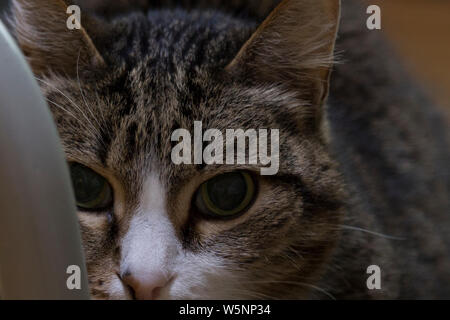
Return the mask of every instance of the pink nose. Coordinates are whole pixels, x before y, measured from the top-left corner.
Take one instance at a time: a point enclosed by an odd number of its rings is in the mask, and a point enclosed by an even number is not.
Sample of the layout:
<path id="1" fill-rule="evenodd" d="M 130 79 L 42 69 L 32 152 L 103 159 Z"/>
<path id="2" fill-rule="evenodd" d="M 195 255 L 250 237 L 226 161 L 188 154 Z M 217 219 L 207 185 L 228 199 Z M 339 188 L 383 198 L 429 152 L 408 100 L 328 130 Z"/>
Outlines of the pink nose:
<path id="1" fill-rule="evenodd" d="M 167 284 L 168 280 L 166 276 L 161 272 L 157 272 L 147 273 L 142 275 L 135 274 L 128 272 L 121 277 L 125 284 L 126 284 L 133 289 L 134 293 L 136 299 L 141 300 L 153 300 L 157 298 L 161 289 Z"/>

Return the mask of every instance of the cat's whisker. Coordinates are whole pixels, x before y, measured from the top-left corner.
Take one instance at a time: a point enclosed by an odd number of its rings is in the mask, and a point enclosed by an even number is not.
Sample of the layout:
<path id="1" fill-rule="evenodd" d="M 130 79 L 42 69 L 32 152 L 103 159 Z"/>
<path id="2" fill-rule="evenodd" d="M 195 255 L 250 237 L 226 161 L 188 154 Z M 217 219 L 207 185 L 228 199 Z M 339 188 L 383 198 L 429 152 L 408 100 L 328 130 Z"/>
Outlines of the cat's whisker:
<path id="1" fill-rule="evenodd" d="M 39 81 L 54 89 L 69 101 L 81 114 L 86 120 L 90 127 L 94 129 L 96 133 L 95 135 L 92 130 L 88 130 L 93 136 L 98 137 L 100 136 L 98 130 L 95 129 L 95 127 L 91 121 L 78 105 L 63 92 L 48 82 L 40 78 L 35 76 L 34 78 Z M 89 127 L 85 126 L 87 130 L 87 128 Z"/>
<path id="2" fill-rule="evenodd" d="M 77 117 L 72 113 L 62 106 L 51 100 L 47 98 L 45 98 L 46 100 L 47 101 L 58 108 L 66 113 L 76 120 L 79 123 L 81 123 Z M 95 136 L 94 132 L 90 131 L 89 128 L 85 126 L 86 128 L 90 133 L 90 134 Z"/>
<path id="3" fill-rule="evenodd" d="M 326 290 L 322 288 L 315 285 L 310 284 L 306 283 L 305 283 L 300 282 L 296 284 L 303 286 L 308 287 L 315 290 L 320 292 L 324 294 L 329 297 L 329 298 L 333 300 L 337 300 L 336 297 Z M 291 283 L 294 284 L 296 283 Z"/>
<path id="4" fill-rule="evenodd" d="M 98 125 L 98 129 L 94 130 L 97 132 L 98 139 L 96 140 L 101 143 L 104 148 L 106 148 L 106 146 L 104 142 L 101 138 L 100 130 L 102 130 L 102 126 L 101 125 L 97 119 L 97 117 L 93 114 L 92 109 L 88 104 L 84 94 L 84 92 L 81 86 L 81 84 L 79 76 L 79 62 L 81 50 L 81 47 L 78 54 L 76 69 L 77 81 L 80 92 L 81 95 L 87 110 L 88 110 L 94 120 L 97 124 Z"/>
<path id="5" fill-rule="evenodd" d="M 47 98 L 45 99 L 50 103 L 54 105 L 71 116 L 75 119 L 78 120 L 72 113 L 59 104 Z"/>
<path id="6" fill-rule="evenodd" d="M 258 281 L 244 282 L 247 284 L 282 284 L 295 285 L 307 287 L 315 290 L 324 294 L 333 300 L 337 300 L 336 297 L 329 292 L 323 288 L 307 283 L 295 281 L 272 280 L 271 280 L 256 280 Z"/>
<path id="7" fill-rule="evenodd" d="M 290 264 L 291 262 L 293 266 L 299 271 L 301 271 L 301 268 L 295 260 L 287 254 L 283 254 L 282 256 L 288 260 L 289 260 Z"/>
<path id="8" fill-rule="evenodd" d="M 297 250 L 291 246 L 289 246 L 289 250 L 296 255 L 299 259 L 304 260 L 304 256 Z"/>
<path id="9" fill-rule="evenodd" d="M 253 298 L 265 300 L 278 300 L 278 298 L 276 297 L 251 290 L 247 289 L 233 289 L 232 288 L 231 293 L 236 293 L 236 294 L 245 296 L 246 299 L 253 299 Z"/>
<path id="10" fill-rule="evenodd" d="M 77 81 L 81 96 L 87 109 L 97 124 L 100 129 L 101 127 L 101 126 L 97 119 L 97 117 L 95 117 L 91 109 L 92 109 L 88 104 L 84 94 L 84 92 L 81 86 L 81 84 L 79 76 L 79 62 L 81 50 L 81 47 L 78 54 L 76 69 Z"/>
<path id="11" fill-rule="evenodd" d="M 343 225 L 336 225 L 342 229 L 347 230 L 358 231 L 363 232 L 376 236 L 391 240 L 395 240 L 402 241 L 406 240 L 406 238 L 388 235 L 377 232 L 362 228 L 353 226 Z"/>
<path id="12" fill-rule="evenodd" d="M 97 91 L 95 91 L 96 98 L 97 102 L 97 107 L 101 116 L 103 124 L 103 126 L 105 126 L 107 122 L 102 109 L 101 106 L 100 101 L 101 101 Z"/>

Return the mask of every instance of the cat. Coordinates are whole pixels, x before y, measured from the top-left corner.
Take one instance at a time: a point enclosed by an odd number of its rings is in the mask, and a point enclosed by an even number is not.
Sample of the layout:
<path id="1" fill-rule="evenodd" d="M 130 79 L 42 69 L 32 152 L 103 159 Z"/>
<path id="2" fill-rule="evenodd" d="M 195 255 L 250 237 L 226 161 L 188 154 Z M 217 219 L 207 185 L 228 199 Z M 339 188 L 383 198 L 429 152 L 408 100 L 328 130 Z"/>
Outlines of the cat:
<path id="1" fill-rule="evenodd" d="M 112 1 L 12 0 L 10 28 L 31 67 L 53 114 L 72 175 L 92 299 L 393 299 L 450 298 L 450 192 L 448 123 L 406 72 L 378 31 L 367 31 L 365 8 L 357 1 L 320 0 L 222 1 Z M 260 176 L 258 165 L 177 165 L 171 162 L 172 132 L 181 127 L 192 131 L 194 121 L 202 121 L 204 128 L 230 129 L 268 128 L 280 130 L 280 161 L 278 175 Z M 81 30 L 67 30 L 67 4 L 81 5 Z M 370 266 L 378 266 L 381 273 L 377 288 L 370 287 Z M 242 196 L 249 200 L 239 207 Z"/>

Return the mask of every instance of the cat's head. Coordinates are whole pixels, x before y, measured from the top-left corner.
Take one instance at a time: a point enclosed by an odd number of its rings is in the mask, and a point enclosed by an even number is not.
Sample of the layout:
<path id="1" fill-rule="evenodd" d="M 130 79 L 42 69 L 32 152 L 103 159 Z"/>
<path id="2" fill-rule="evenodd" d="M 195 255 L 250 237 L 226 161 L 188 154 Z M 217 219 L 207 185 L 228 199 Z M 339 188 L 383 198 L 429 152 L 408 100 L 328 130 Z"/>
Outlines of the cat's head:
<path id="1" fill-rule="evenodd" d="M 314 284 L 330 254 L 338 236 L 338 225 L 342 215 L 343 193 L 338 173 L 327 152 L 323 114 L 339 16 L 339 0 L 287 0 L 277 7 L 257 30 L 255 24 L 214 11 L 162 10 L 146 14 L 137 12 L 108 22 L 94 19 L 81 11 L 81 29 L 68 30 L 66 4 L 61 0 L 15 0 L 13 8 L 16 38 L 31 65 L 54 116 L 74 181 L 92 296 L 96 298 L 182 298 L 186 299 L 221 298 L 299 298 L 320 292 Z M 175 129 L 184 128 L 193 131 L 194 121 L 201 121 L 204 129 L 279 129 L 279 172 L 272 176 L 260 176 L 260 165 L 229 165 L 174 164 L 170 156 L 174 145 L 170 138 Z"/>

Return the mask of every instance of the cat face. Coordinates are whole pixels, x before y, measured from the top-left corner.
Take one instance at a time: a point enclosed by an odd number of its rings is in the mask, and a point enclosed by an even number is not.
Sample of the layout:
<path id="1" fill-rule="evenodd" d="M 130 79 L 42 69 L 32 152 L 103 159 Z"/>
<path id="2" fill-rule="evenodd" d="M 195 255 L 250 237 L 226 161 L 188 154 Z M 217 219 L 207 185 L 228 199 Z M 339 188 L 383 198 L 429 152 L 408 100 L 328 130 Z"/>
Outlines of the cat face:
<path id="1" fill-rule="evenodd" d="M 338 1 L 284 1 L 250 38 L 254 24 L 219 13 L 167 11 L 130 15 L 106 24 L 95 34 L 86 31 L 99 23 L 90 19 L 78 33 L 64 29 L 65 11 L 52 1 L 15 1 L 16 32 L 18 41 L 28 58 L 53 113 L 72 174 L 92 296 L 96 298 L 125 299 L 216 299 L 303 298 L 317 290 L 314 285 L 338 238 L 338 225 L 342 215 L 343 190 L 335 166 L 328 156 L 322 125 L 321 110 L 327 91 L 329 72 L 339 11 Z M 260 165 L 176 165 L 171 161 L 172 133 L 182 127 L 193 134 L 194 121 L 201 121 L 204 129 L 279 129 L 280 161 L 278 174 L 271 176 L 260 176 Z M 76 49 L 59 44 L 51 48 L 31 39 L 30 34 L 38 35 L 45 31 L 61 40 L 60 34 L 79 45 Z M 54 21 L 42 21 L 27 14 L 31 10 L 40 10 L 44 16 L 55 16 Z M 217 211 L 203 197 L 216 197 L 215 202 L 233 207 Z M 236 210 L 245 198 L 247 202 Z"/>

